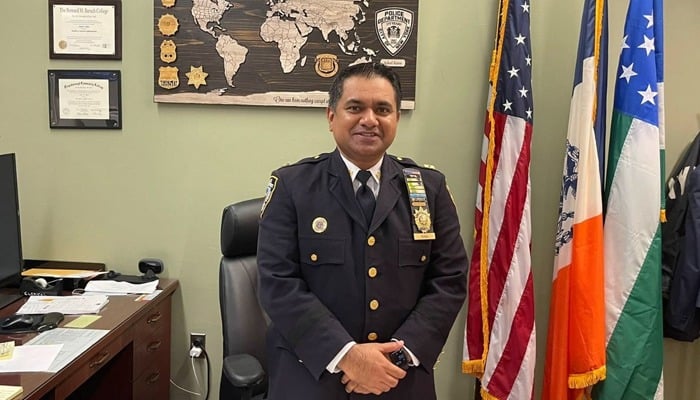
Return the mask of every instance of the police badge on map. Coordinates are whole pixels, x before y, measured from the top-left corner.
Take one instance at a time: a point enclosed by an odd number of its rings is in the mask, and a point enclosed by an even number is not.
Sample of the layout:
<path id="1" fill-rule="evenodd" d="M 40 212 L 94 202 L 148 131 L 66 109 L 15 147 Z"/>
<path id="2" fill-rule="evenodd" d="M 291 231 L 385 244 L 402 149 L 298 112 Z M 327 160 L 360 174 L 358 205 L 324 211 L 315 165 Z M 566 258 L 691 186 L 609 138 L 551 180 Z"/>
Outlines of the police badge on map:
<path id="1" fill-rule="evenodd" d="M 413 11 L 403 8 L 385 8 L 377 11 L 375 17 L 375 25 L 377 34 L 380 41 L 384 48 L 393 56 L 399 53 L 405 45 L 410 37 L 413 30 L 414 22 L 414 15 Z"/>

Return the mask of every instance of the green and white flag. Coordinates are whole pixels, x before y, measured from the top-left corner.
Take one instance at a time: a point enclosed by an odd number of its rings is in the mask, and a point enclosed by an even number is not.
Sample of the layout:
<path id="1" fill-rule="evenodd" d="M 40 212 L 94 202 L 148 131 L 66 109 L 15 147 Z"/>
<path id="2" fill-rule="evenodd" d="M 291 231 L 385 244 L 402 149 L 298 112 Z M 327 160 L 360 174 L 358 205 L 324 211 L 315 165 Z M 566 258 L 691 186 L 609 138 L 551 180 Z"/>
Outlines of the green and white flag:
<path id="1" fill-rule="evenodd" d="M 644 399 L 663 399 L 663 329 L 661 287 L 661 221 L 664 154 L 663 52 L 663 17 L 662 0 L 630 0 L 616 81 L 605 190 L 604 238 L 607 378 L 595 386 L 593 398 L 597 400 Z"/>

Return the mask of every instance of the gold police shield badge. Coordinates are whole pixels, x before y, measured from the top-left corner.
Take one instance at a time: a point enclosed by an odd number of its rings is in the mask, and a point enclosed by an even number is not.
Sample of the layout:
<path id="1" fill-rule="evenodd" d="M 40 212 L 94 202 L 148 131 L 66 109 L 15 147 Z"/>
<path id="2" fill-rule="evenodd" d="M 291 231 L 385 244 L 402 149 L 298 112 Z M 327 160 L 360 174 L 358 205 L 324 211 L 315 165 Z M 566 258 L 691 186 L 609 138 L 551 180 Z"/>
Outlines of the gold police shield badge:
<path id="1" fill-rule="evenodd" d="M 315 70 L 318 75 L 322 77 L 332 77 L 337 73 L 339 69 L 338 58 L 336 55 L 328 53 L 324 53 L 322 54 L 318 54 L 315 58 Z"/>
<path id="2" fill-rule="evenodd" d="M 160 58 L 163 62 L 170 63 L 174 62 L 177 58 L 176 49 L 177 46 L 173 40 L 164 40 L 160 46 Z"/>
<path id="3" fill-rule="evenodd" d="M 416 225 L 421 233 L 426 233 L 430 231 L 431 225 L 431 219 L 429 211 L 422 207 L 418 207 L 418 209 L 414 210 L 414 220 Z"/>
<path id="4" fill-rule="evenodd" d="M 159 18 L 158 25 L 159 31 L 165 36 L 170 36 L 174 35 L 177 31 L 179 27 L 179 23 L 177 17 L 171 14 L 164 14 Z"/>
<path id="5" fill-rule="evenodd" d="M 179 69 L 176 67 L 159 67 L 159 72 L 158 85 L 163 88 L 168 90 L 173 89 L 179 86 L 179 79 L 178 75 Z"/>
<path id="6" fill-rule="evenodd" d="M 188 85 L 193 85 L 197 89 L 199 89 L 200 85 L 206 85 L 206 78 L 209 74 L 203 70 L 203 66 L 197 67 L 191 66 L 190 71 L 185 74 L 188 78 Z"/>
<path id="7" fill-rule="evenodd" d="M 375 16 L 375 27 L 378 38 L 383 47 L 393 56 L 400 52 L 411 36 L 414 25 L 414 12 L 405 8 L 395 7 L 391 7 L 376 11 Z"/>

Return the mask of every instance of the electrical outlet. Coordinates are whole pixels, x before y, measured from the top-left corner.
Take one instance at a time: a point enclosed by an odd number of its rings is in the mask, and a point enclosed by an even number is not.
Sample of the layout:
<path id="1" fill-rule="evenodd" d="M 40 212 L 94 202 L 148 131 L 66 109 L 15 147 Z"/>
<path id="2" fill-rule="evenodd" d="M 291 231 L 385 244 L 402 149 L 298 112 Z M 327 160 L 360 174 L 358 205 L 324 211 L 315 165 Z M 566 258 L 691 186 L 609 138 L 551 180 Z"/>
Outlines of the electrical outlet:
<path id="1" fill-rule="evenodd" d="M 205 350 L 206 338 L 206 334 L 204 333 L 190 333 L 190 345 L 188 351 L 192 349 L 194 346 L 198 347 L 203 351 Z M 203 357 L 203 354 L 200 354 L 196 357 Z"/>

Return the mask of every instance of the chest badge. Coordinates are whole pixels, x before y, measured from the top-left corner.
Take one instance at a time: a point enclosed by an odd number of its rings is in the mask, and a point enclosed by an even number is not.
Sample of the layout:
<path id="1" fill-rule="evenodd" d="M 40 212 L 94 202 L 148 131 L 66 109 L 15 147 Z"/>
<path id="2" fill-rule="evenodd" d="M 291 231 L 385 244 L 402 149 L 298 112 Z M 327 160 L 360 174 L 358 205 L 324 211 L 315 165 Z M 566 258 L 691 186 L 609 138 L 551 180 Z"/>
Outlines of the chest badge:
<path id="1" fill-rule="evenodd" d="M 328 226 L 328 223 L 326 219 L 322 217 L 318 217 L 313 220 L 312 224 L 312 228 L 315 233 L 320 233 L 318 234 L 325 232 Z"/>
<path id="2" fill-rule="evenodd" d="M 426 233 L 430 232 L 431 226 L 431 217 L 429 211 L 422 207 L 418 207 L 418 209 L 415 209 L 413 214 L 414 216 L 414 221 L 418 229 L 422 233 Z"/>
<path id="3" fill-rule="evenodd" d="M 412 225 L 414 240 L 434 240 L 436 236 L 432 228 L 432 220 L 425 187 L 423 182 L 421 173 L 418 169 L 412 168 L 405 168 L 403 171 L 408 193 L 408 199 L 411 207 L 413 219 Z"/>

